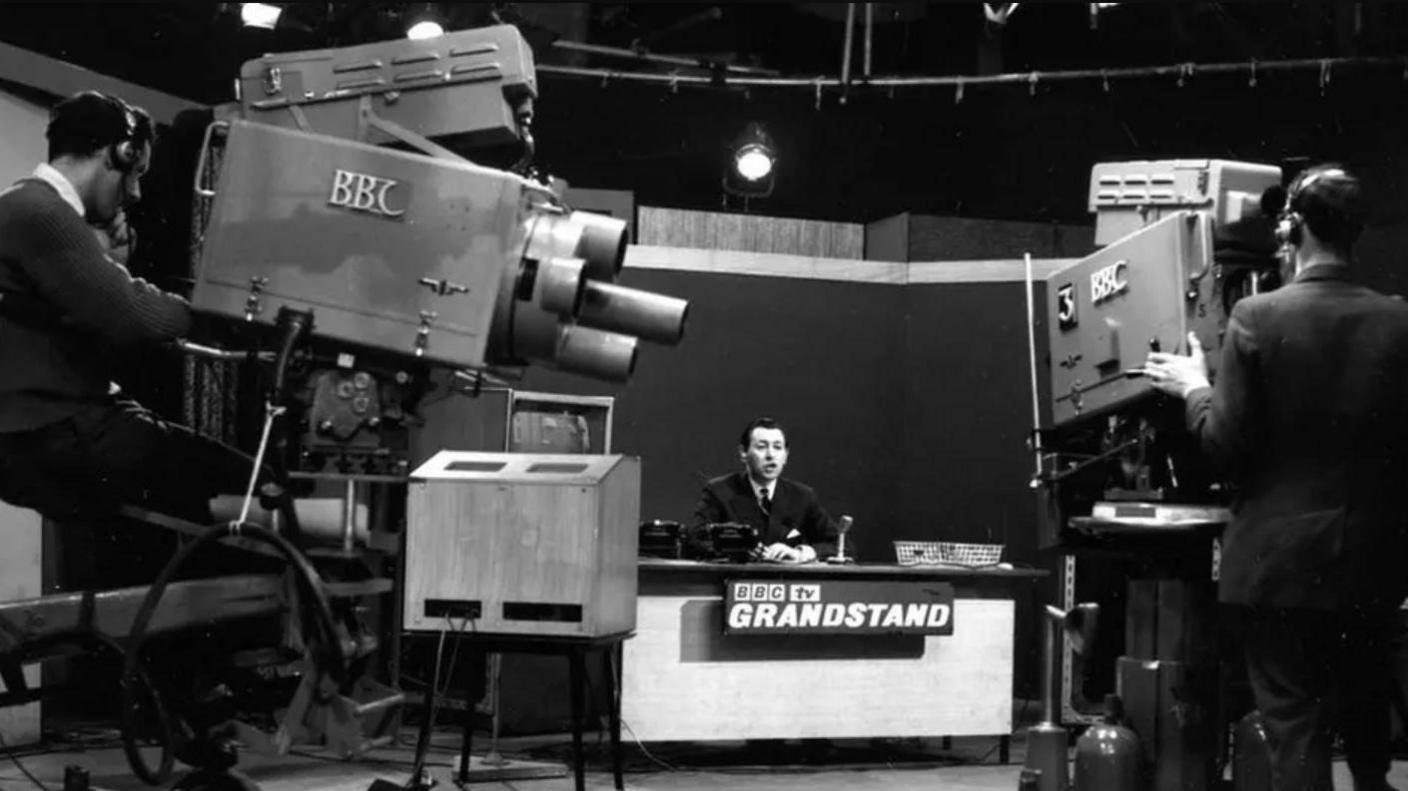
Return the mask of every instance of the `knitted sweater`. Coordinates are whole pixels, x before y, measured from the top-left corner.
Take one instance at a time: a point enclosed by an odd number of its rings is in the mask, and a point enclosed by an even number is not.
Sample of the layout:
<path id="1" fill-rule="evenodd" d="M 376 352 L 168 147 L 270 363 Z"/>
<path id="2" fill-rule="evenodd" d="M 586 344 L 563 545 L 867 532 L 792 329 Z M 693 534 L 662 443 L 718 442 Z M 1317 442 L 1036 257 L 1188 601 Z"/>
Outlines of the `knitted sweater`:
<path id="1" fill-rule="evenodd" d="M 109 401 L 114 347 L 178 338 L 190 328 L 190 312 L 187 302 L 129 274 L 125 268 L 106 257 L 89 226 L 51 185 L 39 180 L 23 180 L 0 194 L 0 433 L 35 429 L 77 413 L 84 407 Z"/>

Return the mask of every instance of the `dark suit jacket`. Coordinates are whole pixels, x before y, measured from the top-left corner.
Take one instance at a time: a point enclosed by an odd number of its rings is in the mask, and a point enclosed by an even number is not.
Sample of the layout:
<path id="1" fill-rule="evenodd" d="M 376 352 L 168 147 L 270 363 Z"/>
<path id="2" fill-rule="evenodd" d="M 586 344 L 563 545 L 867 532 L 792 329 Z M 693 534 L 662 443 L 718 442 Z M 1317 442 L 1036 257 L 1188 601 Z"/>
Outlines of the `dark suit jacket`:
<path id="1" fill-rule="evenodd" d="M 1408 304 L 1352 283 L 1346 266 L 1311 266 L 1284 288 L 1238 301 L 1229 318 L 1214 387 L 1188 394 L 1186 419 L 1208 453 L 1225 464 L 1239 490 L 1223 541 L 1219 597 L 1226 602 L 1264 607 L 1337 609 L 1376 604 L 1398 604 L 1408 592 L 1408 543 L 1405 539 L 1408 484 Z"/>
<path id="2" fill-rule="evenodd" d="M 740 472 L 710 480 L 703 489 L 694 515 L 693 526 L 714 523 L 734 522 L 754 526 L 763 544 L 782 543 L 792 546 L 808 544 L 817 552 L 819 559 L 835 555 L 838 532 L 837 527 L 820 504 L 813 489 L 803 484 L 784 478 L 777 479 L 769 514 L 765 515 L 758 503 L 752 486 L 745 473 Z"/>

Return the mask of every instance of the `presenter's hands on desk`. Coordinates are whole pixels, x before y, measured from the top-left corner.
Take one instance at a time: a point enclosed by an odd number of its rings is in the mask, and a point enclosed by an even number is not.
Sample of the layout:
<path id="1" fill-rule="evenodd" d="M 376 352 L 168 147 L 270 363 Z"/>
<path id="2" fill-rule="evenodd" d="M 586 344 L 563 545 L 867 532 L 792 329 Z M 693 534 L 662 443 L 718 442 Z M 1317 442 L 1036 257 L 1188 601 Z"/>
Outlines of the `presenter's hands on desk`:
<path id="1" fill-rule="evenodd" d="M 781 542 L 776 542 L 768 545 L 759 544 L 753 553 L 754 559 L 783 563 L 803 563 L 815 561 L 818 553 L 810 546 L 806 545 L 791 547 Z"/>

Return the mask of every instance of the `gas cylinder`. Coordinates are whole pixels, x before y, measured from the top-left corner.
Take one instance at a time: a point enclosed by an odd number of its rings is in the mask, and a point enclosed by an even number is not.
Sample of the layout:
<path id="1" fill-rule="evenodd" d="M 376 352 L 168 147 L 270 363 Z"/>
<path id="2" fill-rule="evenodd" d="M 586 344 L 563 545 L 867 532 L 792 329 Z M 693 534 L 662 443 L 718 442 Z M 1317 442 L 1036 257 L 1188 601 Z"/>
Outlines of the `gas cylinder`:
<path id="1" fill-rule="evenodd" d="M 1105 698 L 1105 714 L 1101 722 L 1091 725 L 1076 742 L 1074 781 L 1075 791 L 1138 791 L 1141 749 L 1137 735 L 1123 724 L 1123 705 L 1119 696 L 1111 694 Z"/>
<path id="2" fill-rule="evenodd" d="M 1233 741 L 1232 776 L 1234 791 L 1271 791 L 1271 772 L 1269 746 L 1265 726 L 1259 711 L 1253 710 L 1239 720 L 1234 731 Z"/>

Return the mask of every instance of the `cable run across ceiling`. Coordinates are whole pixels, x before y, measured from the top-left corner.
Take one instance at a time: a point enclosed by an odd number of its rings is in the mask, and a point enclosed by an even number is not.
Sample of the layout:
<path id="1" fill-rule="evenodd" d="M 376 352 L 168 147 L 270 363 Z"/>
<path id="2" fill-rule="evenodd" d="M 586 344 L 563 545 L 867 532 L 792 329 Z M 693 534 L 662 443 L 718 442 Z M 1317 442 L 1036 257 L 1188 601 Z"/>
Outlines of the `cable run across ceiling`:
<path id="1" fill-rule="evenodd" d="M 711 74 L 647 73 L 538 63 L 537 71 L 542 74 L 595 79 L 603 81 L 654 83 L 671 87 L 811 89 L 817 93 L 818 103 L 824 89 L 905 88 L 950 87 L 955 88 L 955 101 L 962 101 L 965 86 L 994 85 L 1025 85 L 1033 94 L 1042 83 L 1081 81 L 1099 81 L 1107 91 L 1115 80 L 1174 78 L 1180 86 L 1198 75 L 1246 75 L 1248 87 L 1256 88 L 1259 75 L 1266 73 L 1310 71 L 1317 72 L 1319 89 L 1324 92 L 1329 85 L 1333 72 L 1353 68 L 1401 68 L 1404 80 L 1408 82 L 1408 55 L 1285 59 L 1258 61 L 1203 63 L 1180 63 L 1155 66 L 1014 72 L 987 75 L 881 76 L 846 81 L 834 76 L 792 77 L 745 76 L 717 71 Z"/>

